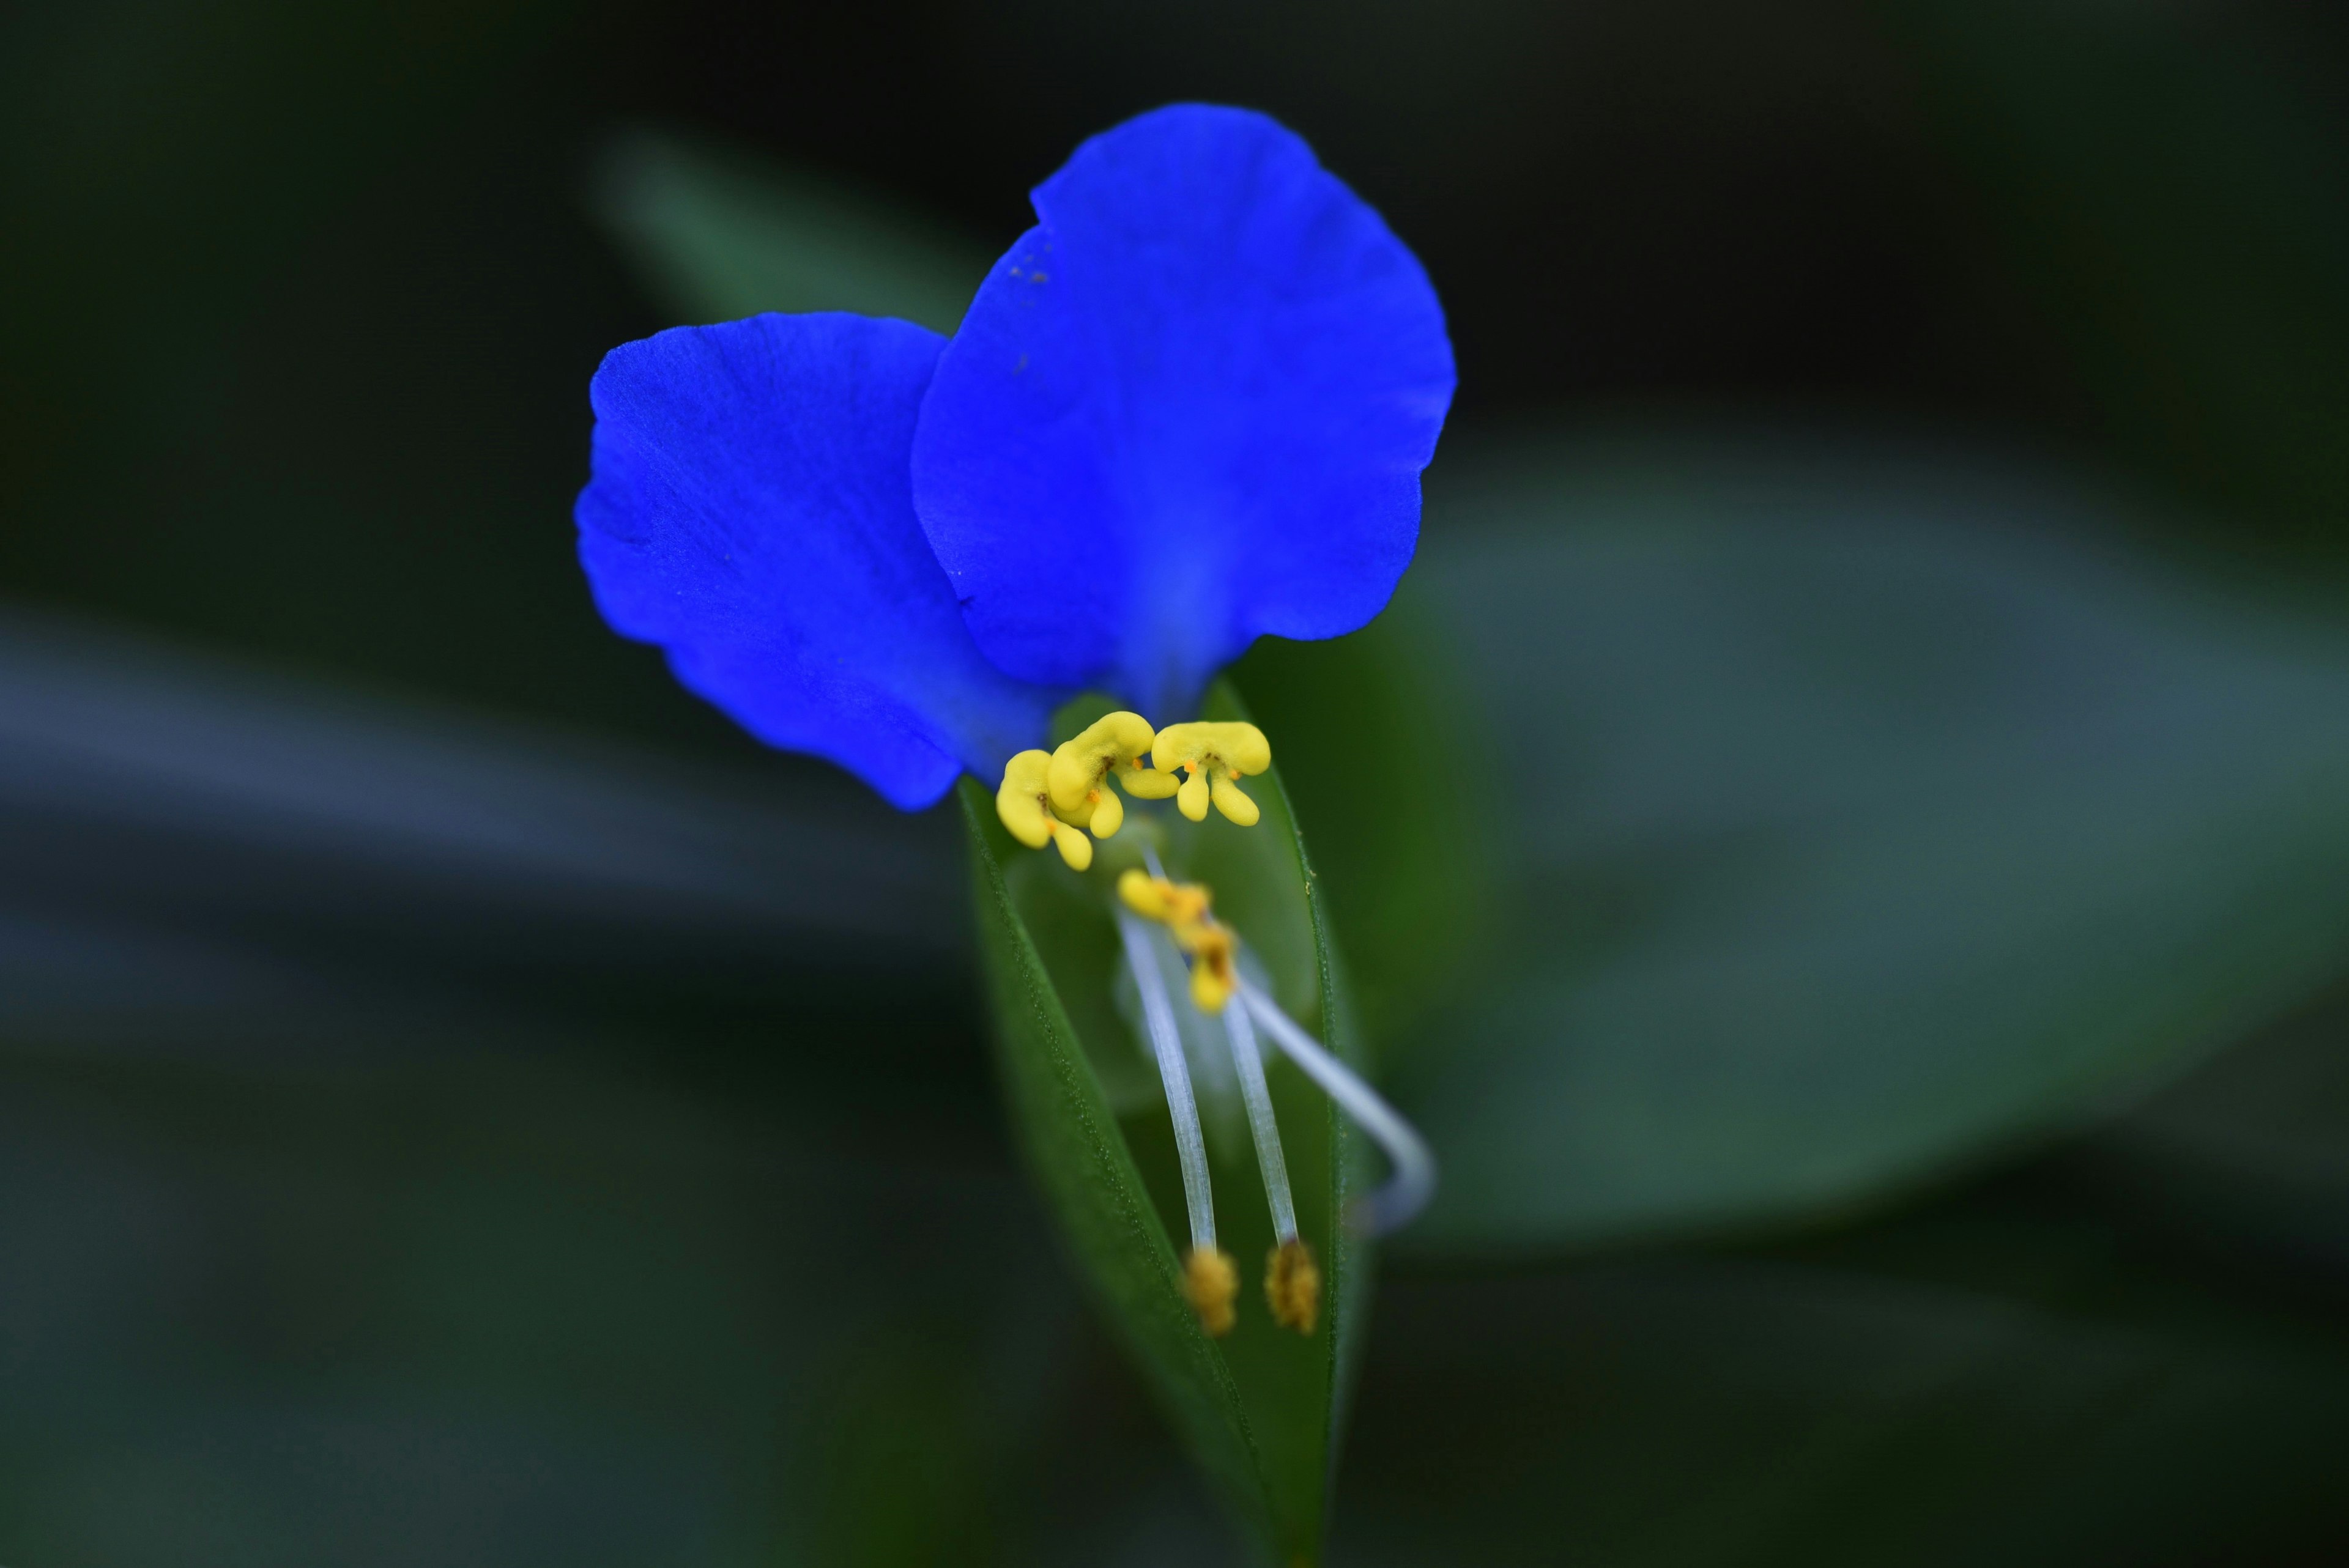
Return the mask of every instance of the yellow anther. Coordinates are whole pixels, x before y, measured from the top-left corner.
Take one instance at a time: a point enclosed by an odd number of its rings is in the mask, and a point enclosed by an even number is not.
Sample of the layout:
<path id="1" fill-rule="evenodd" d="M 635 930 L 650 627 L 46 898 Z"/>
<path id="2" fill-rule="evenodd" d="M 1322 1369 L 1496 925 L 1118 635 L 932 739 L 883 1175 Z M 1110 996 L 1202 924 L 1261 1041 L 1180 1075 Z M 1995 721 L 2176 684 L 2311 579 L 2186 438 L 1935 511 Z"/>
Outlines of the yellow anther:
<path id="1" fill-rule="evenodd" d="M 1185 928 L 1173 928 L 1176 941 L 1191 957 L 1191 989 L 1194 1004 L 1201 1013 L 1212 1016 L 1220 1014 L 1236 987 L 1235 944 L 1228 927 L 1213 923 L 1204 923 L 1188 929 L 1188 941 Z"/>
<path id="2" fill-rule="evenodd" d="M 1236 987 L 1236 943 L 1229 929 L 1213 921 L 1210 891 L 1201 884 L 1179 883 L 1130 869 L 1119 878 L 1118 890 L 1122 900 L 1134 913 L 1166 925 L 1177 947 L 1190 959 L 1191 997 L 1201 1013 L 1219 1015 Z"/>
<path id="3" fill-rule="evenodd" d="M 1268 1255 L 1265 1285 L 1267 1300 L 1276 1323 L 1310 1336 L 1318 1321 L 1320 1274 L 1309 1246 L 1299 1238 L 1293 1238 L 1278 1245 Z"/>
<path id="4" fill-rule="evenodd" d="M 1148 722 L 1133 712 L 1119 711 L 1106 715 L 1052 753 L 1047 778 L 1053 810 L 1063 820 L 1090 828 L 1096 838 L 1107 839 L 1119 831 L 1124 812 L 1122 802 L 1108 782 L 1111 778 L 1131 779 L 1139 769 L 1140 758 L 1150 752 L 1155 735 Z"/>
<path id="5" fill-rule="evenodd" d="M 1067 865 L 1081 872 L 1091 866 L 1092 847 L 1081 832 L 1054 814 L 1047 780 L 1051 757 L 1039 748 L 1019 752 L 1009 760 L 996 798 L 999 820 L 1013 837 L 1030 848 L 1041 849 L 1049 841 L 1055 843 Z"/>
<path id="6" fill-rule="evenodd" d="M 1237 787 L 1239 777 L 1262 773 L 1271 763 L 1269 746 L 1262 732 L 1251 723 L 1199 721 L 1166 727 L 1156 733 L 1152 751 L 1154 769 L 1171 779 L 1178 769 L 1187 773 L 1176 791 L 1177 808 L 1193 821 L 1204 821 L 1210 800 L 1229 820 L 1242 826 L 1255 825 L 1261 814 L 1256 803 Z"/>
<path id="7" fill-rule="evenodd" d="M 1138 869 L 1131 869 L 1121 874 L 1117 887 L 1122 900 L 1134 913 L 1147 919 L 1172 926 L 1195 924 L 1207 919 L 1212 897 L 1210 891 L 1200 884 L 1183 884 L 1153 876 Z"/>
<path id="8" fill-rule="evenodd" d="M 1221 1336 L 1229 1333 L 1236 1322 L 1235 1305 L 1238 1285 L 1236 1261 L 1217 1248 L 1194 1246 L 1185 1255 L 1183 1292 L 1208 1335 Z"/>

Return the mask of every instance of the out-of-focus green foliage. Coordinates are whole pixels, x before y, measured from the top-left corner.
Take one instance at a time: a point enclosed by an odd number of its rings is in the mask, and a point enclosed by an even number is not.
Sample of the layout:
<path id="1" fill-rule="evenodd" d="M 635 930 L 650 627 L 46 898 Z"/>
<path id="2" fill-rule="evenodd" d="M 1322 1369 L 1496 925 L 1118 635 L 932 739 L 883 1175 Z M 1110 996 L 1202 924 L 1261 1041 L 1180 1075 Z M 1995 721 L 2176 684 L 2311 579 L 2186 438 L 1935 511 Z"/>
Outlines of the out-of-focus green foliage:
<path id="1" fill-rule="evenodd" d="M 1806 462 L 1780 443 L 1742 464 L 1722 441 L 1609 451 L 1593 444 L 1496 459 L 1477 483 L 1457 464 L 1413 584 L 1464 651 L 1499 787 L 1495 856 L 1510 882 L 1499 949 L 1404 1062 L 1398 1089 L 1447 1159 L 1447 1186 L 1410 1244 L 1434 1253 L 1524 1250 L 1750 1225 L 1850 1209 L 2016 1140 L 2071 1124 L 2302 1003 L 2349 968 L 2349 630 L 2143 562 L 2095 498 L 2031 476 L 1829 447 Z"/>
<path id="2" fill-rule="evenodd" d="M 1286 779 L 1313 823 L 1316 871 L 1330 889 L 1326 915 L 1348 955 L 1364 1029 L 1383 1047 L 1399 1045 L 1492 935 L 1495 844 L 1489 814 L 1510 781 L 1494 769 L 1490 740 L 1456 698 L 1464 675 L 1444 628 L 1431 623 L 1423 596 L 1406 592 L 1368 627 L 1343 638 L 1311 644 L 1262 638 L 1234 669 L 1233 679 L 1276 744 Z"/>
<path id="3" fill-rule="evenodd" d="M 298 1057 L 269 1038 L 239 1060 L 222 1037 L 26 1037 L 22 992 L 4 1016 L 0 1317 L 10 1328 L 0 1522 L 17 1554 L 69 1562 L 617 1563 L 664 1552 L 709 1563 L 1151 1563 L 1229 1555 L 1130 1399 L 1042 1222 L 991 1143 L 969 1036 L 908 1057 L 865 1002 L 828 1026 L 798 1006 L 721 1020 L 652 1008 L 580 1044 L 576 971 L 522 965 L 490 997 L 509 1035 L 438 1032 L 423 1014 Z M 2341 1163 L 2349 1129 L 2337 1006 L 2217 1060 L 2068 1152 L 1906 1217 L 1767 1251 L 1679 1253 L 1567 1268 L 1391 1278 L 1381 1296 L 1334 1517 L 1333 1562 L 1532 1564 L 1580 1554 L 1623 1562 L 2325 1560 L 2343 1409 Z M 320 913 L 305 950 L 246 907 L 181 945 L 305 980 L 374 974 L 378 995 L 446 1001 L 452 966 L 367 934 L 401 927 L 399 891 L 494 955 L 527 953 L 541 913 L 475 910 L 429 866 L 372 884 L 363 855 L 304 862 L 265 844 L 254 893 Z M 85 773 L 77 807 L 85 818 L 135 799 L 137 822 L 202 824 L 222 801 L 202 774 L 140 791 Z M 460 781 L 515 769 L 512 738 L 438 736 L 439 772 Z M 21 748 L 0 843 L 22 868 L 27 835 L 69 809 L 24 793 Z M 565 758 L 569 788 L 592 799 L 642 785 L 632 769 L 583 752 Z M 345 710 L 344 731 L 417 754 L 408 717 Z M 1247 1222 L 1256 1188 L 1229 1163 L 1217 1170 L 1226 1224 Z M 1168 1160 L 1149 1107 L 1122 1126 L 1142 1163 Z M 589 931 L 632 900 L 537 929 Z M 643 853 L 605 820 L 601 852 Z M 675 962 L 642 950 L 640 986 Z"/>
<path id="4" fill-rule="evenodd" d="M 2027 1197 L 1992 1195 L 1889 1225 L 1815 1254 L 1689 1255 L 1547 1273 L 1397 1278 L 1383 1285 L 1364 1403 L 1338 1494 L 1336 1551 L 1346 1562 L 1384 1566 L 1469 1562 L 1515 1568 L 1583 1559 L 1630 1565 L 1702 1563 L 1931 1564 L 2328 1561 L 2337 1542 L 2339 1454 L 2349 1439 L 2349 1361 L 2333 1326 L 2211 1293 L 2209 1281 L 2147 1267 L 2116 1239 L 2114 1212 L 2048 1210 Z"/>
<path id="5" fill-rule="evenodd" d="M 2065 342 L 2105 436 L 2136 462 L 2211 504 L 2336 557 L 2349 548 L 2349 121 L 2322 64 L 2349 46 L 2329 7 L 2178 5 L 2116 5 L 2073 0 L 1886 0 L 1879 5 L 1934 96 L 1958 159 L 1980 183 L 2016 270 L 2038 289 L 2048 329 Z"/>
<path id="6" fill-rule="evenodd" d="M 1239 1325 L 1220 1341 L 1206 1336 L 1180 1292 L 1181 1266 L 1164 1214 L 1179 1225 L 1185 1204 L 1164 1102 L 1138 1096 L 1123 1128 L 1103 1077 L 1134 1082 L 1143 1049 L 1114 1004 L 1119 946 L 1110 913 L 1112 849 L 1105 847 L 1085 878 L 1014 842 L 996 820 L 991 792 L 968 779 L 961 786 L 1003 1080 L 1027 1156 L 1083 1273 L 1193 1450 L 1276 1564 L 1317 1561 L 1337 1422 L 1352 1359 L 1368 1249 L 1337 1223 L 1359 1155 L 1330 1107 L 1283 1062 L 1267 1063 L 1302 1233 L 1323 1266 L 1323 1309 L 1314 1336 L 1303 1337 L 1273 1324 L 1261 1295 L 1262 1269 L 1273 1239 L 1247 1133 L 1202 1107 L 1216 1187 L 1218 1242 L 1240 1264 Z M 1264 963 L 1273 991 L 1294 1017 L 1319 1021 L 1331 1049 L 1351 1057 L 1348 1013 L 1300 837 L 1277 769 L 1249 780 L 1264 818 L 1247 830 L 1213 817 L 1195 829 L 1164 808 L 1134 808 L 1123 838 L 1149 831 L 1132 818 L 1164 815 L 1169 869 L 1213 887 L 1218 911 Z M 1226 689 L 1206 704 L 1212 719 L 1244 716 Z"/>
<path id="7" fill-rule="evenodd" d="M 411 1564 L 1082 1563 L 1065 1549 L 1188 1503 L 1133 1418 L 1092 1391 L 1114 1370 L 1015 1174 L 987 1150 L 840 1121 L 831 1089 L 789 1065 L 470 1055 L 242 1067 L 11 1052 L 5 1061 L 5 1233 L 16 1266 L 0 1295 L 12 1354 L 0 1426 L 0 1524 L 12 1555 L 64 1563 Z"/>
<path id="8" fill-rule="evenodd" d="M 872 309 L 950 327 L 1024 181 L 1147 93 L 1231 97 L 1288 115 L 1421 246 L 1460 323 L 1464 405 L 1431 482 L 1426 554 L 1392 614 L 1336 645 L 1259 646 L 1233 676 L 1268 729 L 1316 862 L 1206 866 L 1300 1012 L 1334 1008 L 1320 923 L 1351 959 L 1361 1026 L 1438 1137 L 1447 1199 L 1381 1301 L 1330 1530 L 1341 1563 L 2328 1562 L 2343 1557 L 2349 1123 L 2341 1006 L 2340 640 L 2262 584 L 2193 585 L 2116 542 L 2152 531 L 2341 537 L 2345 353 L 2338 24 L 2290 6 L 1888 4 L 1878 38 L 1834 5 L 1285 13 L 1246 34 L 1050 4 L 925 13 L 889 64 L 943 57 L 1007 108 L 866 159 L 849 130 L 787 140 L 794 156 L 935 193 L 984 168 L 983 237 L 693 137 L 603 138 L 650 98 L 577 86 L 574 7 L 129 2 L 0 18 L 3 538 L 8 589 L 342 670 L 668 738 L 745 759 L 709 768 L 285 682 L 11 614 L 0 655 L 0 1556 L 54 1563 L 1204 1563 L 1235 1548 L 1111 1347 L 1001 1139 L 963 950 L 950 819 L 900 819 L 816 768 L 761 756 L 595 622 L 568 554 L 595 355 L 656 325 L 778 308 Z M 2038 421 L 2221 509 L 2197 521 L 1868 447 L 1725 464 L 1719 440 L 1562 447 L 1508 474 L 1474 444 L 1476 421 L 1549 384 L 1737 398 L 1884 383 L 1982 415 L 1929 340 L 2023 331 L 2005 290 L 2041 300 L 2045 341 L 1985 347 L 1991 377 L 2050 376 Z M 1144 1367 L 1304 1540 L 1350 1381 L 1334 1346 L 1272 1336 L 1254 1286 L 1264 1222 L 1252 1161 L 1210 1122 L 1226 1235 L 1247 1274 L 1239 1335 L 1203 1348 L 1177 1304 Z M 1105 923 L 1047 858 L 1018 853 L 1005 884 L 1076 1038 L 1056 1059 L 1135 1229 L 1102 1251 L 1160 1295 L 1180 1191 L 1152 1071 L 1126 1047 Z M 1979 287 L 1913 266 L 1940 155 L 1977 175 L 2014 275 Z M 1283 1068 L 1273 1081 L 1314 1230 L 1350 1176 L 1326 1107 Z M 1567 279 L 1661 273 L 1649 315 L 1586 301 Z M 790 12 L 796 57 L 830 70 L 842 18 Z M 1727 246 L 1750 189 L 1809 195 Z M 1909 82 L 1936 88 L 1947 150 L 1927 146 Z M 1792 1224 L 1798 1242 L 1666 1242 Z"/>
<path id="9" fill-rule="evenodd" d="M 595 189 L 595 210 L 661 293 L 698 321 L 730 320 L 769 311 L 836 310 L 900 317 L 951 334 L 994 257 L 991 252 L 946 225 L 891 206 L 868 193 L 650 131 L 616 140 L 605 153 Z"/>

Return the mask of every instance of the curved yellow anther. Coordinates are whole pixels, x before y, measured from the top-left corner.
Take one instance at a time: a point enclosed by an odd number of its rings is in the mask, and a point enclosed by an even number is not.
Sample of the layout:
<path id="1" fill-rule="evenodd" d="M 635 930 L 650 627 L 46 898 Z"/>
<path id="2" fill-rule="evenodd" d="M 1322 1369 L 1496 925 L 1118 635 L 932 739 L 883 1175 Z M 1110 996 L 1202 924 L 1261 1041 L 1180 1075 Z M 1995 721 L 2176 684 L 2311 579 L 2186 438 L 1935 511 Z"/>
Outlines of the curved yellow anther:
<path id="1" fill-rule="evenodd" d="M 1229 929 L 1213 921 L 1210 891 L 1201 884 L 1176 882 L 1130 869 L 1119 878 L 1118 890 L 1121 899 L 1134 913 L 1166 925 L 1177 947 L 1189 958 L 1193 1003 L 1204 1014 L 1219 1015 L 1236 987 L 1236 944 Z"/>
<path id="2" fill-rule="evenodd" d="M 1212 892 L 1203 885 L 1180 883 L 1153 876 L 1139 869 L 1131 869 L 1121 874 L 1117 888 L 1122 900 L 1136 914 L 1171 927 L 1195 925 L 1209 918 Z"/>
<path id="3" fill-rule="evenodd" d="M 1152 750 L 1154 769 L 1171 778 L 1179 769 L 1188 774 L 1176 790 L 1177 807 L 1190 820 L 1204 821 L 1210 800 L 1227 819 L 1242 826 L 1253 825 L 1261 818 L 1257 805 L 1237 786 L 1237 778 L 1265 772 L 1271 761 L 1269 744 L 1260 730 L 1251 723 L 1202 721 L 1169 726 L 1157 731 Z"/>
<path id="4" fill-rule="evenodd" d="M 1056 845 L 1067 864 L 1081 872 L 1091 865 L 1092 855 L 1092 845 L 1082 833 L 1055 815 L 1047 781 L 1050 755 L 1038 748 L 1019 752 L 1009 760 L 997 796 L 998 817 L 1015 839 L 1030 848 L 1041 849 L 1049 841 Z"/>
<path id="5" fill-rule="evenodd" d="M 1122 825 L 1124 809 L 1107 781 L 1113 776 L 1129 776 L 1154 743 L 1154 730 L 1140 715 L 1122 710 L 1106 715 L 1052 752 L 1047 779 L 1052 808 L 1062 820 L 1090 828 L 1097 839 L 1112 837 Z"/>

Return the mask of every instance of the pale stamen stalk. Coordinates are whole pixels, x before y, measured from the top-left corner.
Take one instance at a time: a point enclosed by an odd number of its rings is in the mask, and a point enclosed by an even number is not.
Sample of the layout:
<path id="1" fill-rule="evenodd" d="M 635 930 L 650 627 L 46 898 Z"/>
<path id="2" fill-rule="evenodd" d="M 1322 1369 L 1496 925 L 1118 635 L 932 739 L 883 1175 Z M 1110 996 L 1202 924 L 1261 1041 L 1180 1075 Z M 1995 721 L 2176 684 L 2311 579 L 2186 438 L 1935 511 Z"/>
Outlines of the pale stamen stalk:
<path id="1" fill-rule="evenodd" d="M 1287 1243 L 1297 1240 L 1298 1229 L 1277 1123 L 1255 1032 L 1246 1006 L 1225 1006 L 1223 1016 L 1278 1242 Z"/>
<path id="2" fill-rule="evenodd" d="M 1164 975 L 1153 951 L 1147 924 L 1135 915 L 1120 911 L 1117 920 L 1164 1088 L 1183 1178 L 1193 1246 L 1213 1253 L 1217 1245 L 1204 1138 L 1186 1064 Z"/>
<path id="3" fill-rule="evenodd" d="M 1359 1202 L 1348 1219 L 1357 1230 L 1374 1236 L 1395 1229 L 1412 1218 L 1431 1197 L 1436 1181 L 1433 1154 L 1413 1129 L 1366 1083 L 1292 1020 L 1264 993 L 1242 977 L 1237 992 L 1247 1009 L 1286 1054 L 1383 1150 L 1393 1168 L 1388 1183 Z"/>

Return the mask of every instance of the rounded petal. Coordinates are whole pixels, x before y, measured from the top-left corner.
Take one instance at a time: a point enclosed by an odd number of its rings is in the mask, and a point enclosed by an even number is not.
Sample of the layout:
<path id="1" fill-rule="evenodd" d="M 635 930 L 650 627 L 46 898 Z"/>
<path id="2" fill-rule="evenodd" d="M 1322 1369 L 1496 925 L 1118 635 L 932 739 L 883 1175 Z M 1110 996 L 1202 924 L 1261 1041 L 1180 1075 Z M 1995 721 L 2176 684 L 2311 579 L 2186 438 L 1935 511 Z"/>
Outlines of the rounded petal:
<path id="1" fill-rule="evenodd" d="M 1186 104 L 1152 112 L 1092 139 L 1033 194 L 1040 222 L 995 266 L 940 361 L 915 438 L 914 485 L 918 511 L 981 649 L 1009 674 L 1058 686 L 1106 685 L 1162 720 L 1189 710 L 1206 680 L 1261 633 L 1311 639 L 1354 630 L 1384 607 L 1416 546 L 1420 472 L 1432 456 L 1455 380 L 1442 311 L 1422 267 L 1377 214 L 1319 164 L 1303 141 L 1261 114 Z"/>
<path id="2" fill-rule="evenodd" d="M 617 632 L 666 647 L 678 678 L 770 744 L 823 756 L 851 769 L 901 808 L 930 804 L 967 769 L 986 777 L 1046 730 L 1052 694 L 1007 677 L 978 653 L 911 506 L 908 462 L 914 425 L 943 340 L 908 323 L 836 315 L 765 315 L 716 326 L 678 328 L 612 350 L 593 378 L 593 478 L 576 503 L 580 553 L 601 612 Z"/>

